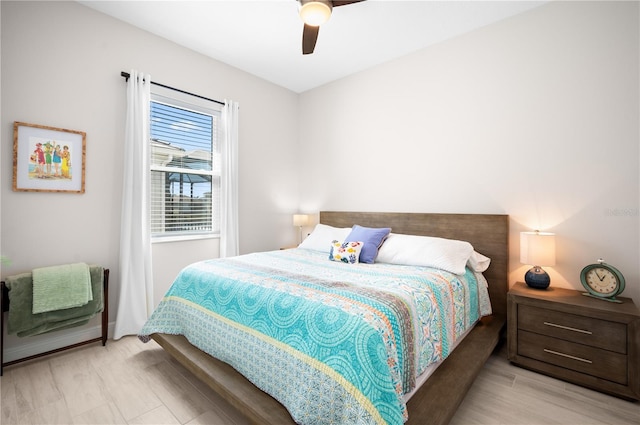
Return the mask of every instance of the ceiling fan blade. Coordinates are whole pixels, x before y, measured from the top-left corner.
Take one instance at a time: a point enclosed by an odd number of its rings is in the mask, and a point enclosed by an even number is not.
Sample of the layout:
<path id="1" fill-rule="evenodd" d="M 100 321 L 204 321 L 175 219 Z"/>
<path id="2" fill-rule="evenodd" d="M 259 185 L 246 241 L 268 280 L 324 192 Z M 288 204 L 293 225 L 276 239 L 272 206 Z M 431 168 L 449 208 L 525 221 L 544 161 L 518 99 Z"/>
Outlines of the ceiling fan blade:
<path id="1" fill-rule="evenodd" d="M 319 26 L 312 26 L 304 24 L 302 44 L 302 48 L 303 54 L 309 54 L 313 53 L 316 43 L 319 31 Z"/>
<path id="2" fill-rule="evenodd" d="M 335 7 L 347 5 L 364 1 L 366 0 L 347 0 L 341 1 L 335 0 L 331 2 L 333 5 L 333 7 Z"/>
<path id="3" fill-rule="evenodd" d="M 315 48 L 319 32 L 319 26 L 312 26 L 305 23 L 303 31 L 302 49 L 304 55 L 313 53 Z M 366 0 L 322 0 L 322 2 L 329 6 L 330 11 L 332 7 L 343 6 L 364 1 Z M 313 0 L 300 0 L 300 4 L 304 6 L 308 3 L 313 3 Z"/>

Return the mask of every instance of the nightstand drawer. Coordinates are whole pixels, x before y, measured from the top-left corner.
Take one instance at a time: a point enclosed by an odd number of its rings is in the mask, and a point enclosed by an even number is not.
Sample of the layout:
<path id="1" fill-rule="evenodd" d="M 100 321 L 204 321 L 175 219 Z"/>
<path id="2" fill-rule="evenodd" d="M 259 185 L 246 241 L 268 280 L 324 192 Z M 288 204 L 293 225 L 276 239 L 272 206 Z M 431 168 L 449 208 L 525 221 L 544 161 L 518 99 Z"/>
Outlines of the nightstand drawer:
<path id="1" fill-rule="evenodd" d="M 623 354 L 627 354 L 627 328 L 626 324 L 594 319 L 586 316 L 576 315 L 528 305 L 518 305 L 518 329 L 526 330 L 532 332 L 611 351 Z"/>
<path id="2" fill-rule="evenodd" d="M 617 383 L 627 385 L 627 356 L 620 354 L 539 334 L 518 330 L 518 337 L 517 350 L 519 355 L 531 358 Z"/>
<path id="3" fill-rule="evenodd" d="M 581 291 L 552 287 L 547 290 L 530 289 L 524 282 L 517 282 L 510 290 L 507 297 L 508 311 L 508 358 L 514 364 L 583 386 L 632 400 L 640 400 L 640 312 L 631 298 L 619 297 L 620 303 L 611 303 L 582 295 Z"/>

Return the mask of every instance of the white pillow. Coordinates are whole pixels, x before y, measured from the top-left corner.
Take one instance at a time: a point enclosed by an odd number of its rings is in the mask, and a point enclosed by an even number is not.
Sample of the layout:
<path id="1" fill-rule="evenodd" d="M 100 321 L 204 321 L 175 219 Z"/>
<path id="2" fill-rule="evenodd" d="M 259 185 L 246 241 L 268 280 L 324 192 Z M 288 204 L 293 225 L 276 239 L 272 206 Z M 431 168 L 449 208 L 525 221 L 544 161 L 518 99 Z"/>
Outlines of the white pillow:
<path id="1" fill-rule="evenodd" d="M 380 248 L 375 262 L 431 267 L 441 269 L 459 275 L 464 274 L 466 265 L 474 251 L 472 246 L 469 242 L 434 237 L 398 234 L 391 233 Z"/>
<path id="2" fill-rule="evenodd" d="M 491 259 L 475 251 L 473 251 L 467 263 L 470 268 L 476 272 L 482 273 L 487 270 L 490 264 Z"/>
<path id="3" fill-rule="evenodd" d="M 311 234 L 305 239 L 302 242 L 298 247 L 322 252 L 329 253 L 331 249 L 331 245 L 333 240 L 344 241 L 351 231 L 351 228 L 338 228 L 318 223 Z"/>

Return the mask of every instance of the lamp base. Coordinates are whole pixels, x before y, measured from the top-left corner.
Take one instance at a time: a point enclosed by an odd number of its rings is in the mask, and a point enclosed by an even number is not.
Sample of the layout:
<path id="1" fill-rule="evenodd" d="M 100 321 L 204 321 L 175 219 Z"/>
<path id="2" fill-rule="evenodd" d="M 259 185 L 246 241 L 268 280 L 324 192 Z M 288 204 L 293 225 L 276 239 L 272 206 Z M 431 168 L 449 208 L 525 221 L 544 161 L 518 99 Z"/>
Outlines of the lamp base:
<path id="1" fill-rule="evenodd" d="M 525 275 L 525 282 L 529 287 L 537 289 L 547 289 L 550 284 L 550 278 L 548 274 L 539 266 L 535 266 L 527 271 Z"/>

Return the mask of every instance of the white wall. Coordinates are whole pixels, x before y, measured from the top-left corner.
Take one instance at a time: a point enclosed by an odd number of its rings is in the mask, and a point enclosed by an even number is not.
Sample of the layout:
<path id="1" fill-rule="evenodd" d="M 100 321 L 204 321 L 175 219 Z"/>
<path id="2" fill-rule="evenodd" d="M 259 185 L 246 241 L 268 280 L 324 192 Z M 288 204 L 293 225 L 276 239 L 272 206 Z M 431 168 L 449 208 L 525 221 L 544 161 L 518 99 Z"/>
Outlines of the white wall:
<path id="1" fill-rule="evenodd" d="M 298 207 L 297 154 L 297 94 L 128 25 L 74 2 L 15 2 L 1 1 L 1 54 L 2 115 L 1 120 L 2 218 L 0 252 L 11 259 L 11 265 L 2 267 L 2 277 L 44 266 L 79 261 L 101 264 L 111 269 L 111 320 L 115 319 L 119 284 L 118 269 L 122 163 L 121 151 L 124 128 L 126 85 L 119 72 L 135 69 L 150 73 L 153 80 L 218 100 L 233 99 L 240 103 L 239 135 L 240 247 L 242 253 L 272 249 L 291 244 L 298 237 L 290 216 Z M 87 132 L 86 194 L 12 192 L 13 121 L 20 121 Z M 156 302 L 162 296 L 179 269 L 190 262 L 218 256 L 218 244 L 216 240 L 156 244 L 153 251 Z M 6 341 L 9 348 L 32 341 L 10 338 Z"/>
<path id="2" fill-rule="evenodd" d="M 519 231 L 536 229 L 557 232 L 557 266 L 548 269 L 553 285 L 580 289 L 579 274 L 583 267 L 601 257 L 621 270 L 627 281 L 626 295 L 640 305 L 639 240 L 639 17 L 638 2 L 554 2 L 531 11 L 300 95 L 300 136 L 303 162 L 301 207 L 305 211 L 332 210 L 501 213 L 511 215 L 510 282 L 521 281 L 528 267 L 519 263 Z"/>
<path id="3" fill-rule="evenodd" d="M 558 233 L 558 266 L 549 269 L 553 285 L 576 287 L 580 268 L 601 256 L 622 270 L 628 280 L 626 294 L 640 306 L 639 239 L 638 3 L 556 2 L 317 89 L 300 96 L 72 2 L 0 2 L 1 10 L 1 203 L 0 252 L 12 259 L 12 266 L 2 268 L 2 277 L 40 266 L 73 261 L 98 262 L 112 269 L 112 320 L 117 302 L 121 172 L 119 151 L 122 141 L 126 84 L 119 74 L 132 68 L 151 73 L 154 80 L 217 99 L 231 98 L 240 102 L 240 236 L 242 253 L 291 245 L 298 237 L 289 215 L 298 209 L 313 213 L 323 209 L 392 211 L 506 213 L 511 215 L 511 283 L 521 279 L 527 267 L 518 263 L 518 231 L 531 229 L 552 230 Z M 87 174 L 85 195 L 11 192 L 12 121 L 20 121 L 87 131 Z M 188 262 L 218 256 L 216 242 L 163 243 L 153 246 L 157 300 L 180 268 Z M 343 175 L 358 172 L 358 184 L 349 186 Z M 9 337 L 6 345 L 15 349 L 26 342 Z M 43 344 L 61 334 L 33 338 Z"/>

